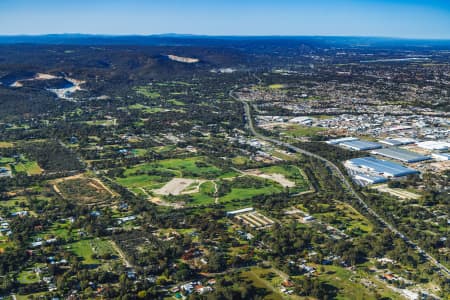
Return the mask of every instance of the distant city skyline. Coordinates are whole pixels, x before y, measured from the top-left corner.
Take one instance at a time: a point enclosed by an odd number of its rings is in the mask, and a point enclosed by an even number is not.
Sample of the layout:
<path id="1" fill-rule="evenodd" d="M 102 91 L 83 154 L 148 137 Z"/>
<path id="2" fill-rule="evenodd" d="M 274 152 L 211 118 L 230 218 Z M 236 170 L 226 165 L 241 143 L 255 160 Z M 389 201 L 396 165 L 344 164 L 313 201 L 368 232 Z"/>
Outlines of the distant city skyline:
<path id="1" fill-rule="evenodd" d="M 32 35 L 62 33 L 74 33 L 124 35 L 134 34 L 143 35 L 169 33 L 211 35 L 239 35 L 243 36 L 274 35 L 297 36 L 306 35 L 343 36 L 369 36 L 415 38 L 450 39 L 450 1 L 434 0 L 423 1 L 413 0 L 409 1 L 403 0 L 392 1 L 386 0 L 321 0 L 309 1 L 280 0 L 276 1 L 260 0 L 192 0 L 153 0 L 149 1 L 139 0 L 87 0 L 67 1 L 45 0 L 36 1 L 30 0 L 1 0 L 0 5 L 0 35 Z"/>

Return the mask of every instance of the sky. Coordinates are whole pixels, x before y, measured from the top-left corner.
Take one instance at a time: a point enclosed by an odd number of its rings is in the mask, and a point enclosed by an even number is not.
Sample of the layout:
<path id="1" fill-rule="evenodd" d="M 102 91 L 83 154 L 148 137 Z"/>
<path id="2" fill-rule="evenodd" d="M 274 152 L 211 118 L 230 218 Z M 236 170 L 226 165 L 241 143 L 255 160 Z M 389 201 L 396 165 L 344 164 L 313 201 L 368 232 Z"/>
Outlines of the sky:
<path id="1" fill-rule="evenodd" d="M 169 33 L 215 35 L 295 35 L 369 36 L 450 39 L 450 0 L 390 0 L 259 0 L 71 0 L 0 0 L 0 35 L 71 33 L 105 34 L 120 35 L 134 34 L 143 35 Z"/>

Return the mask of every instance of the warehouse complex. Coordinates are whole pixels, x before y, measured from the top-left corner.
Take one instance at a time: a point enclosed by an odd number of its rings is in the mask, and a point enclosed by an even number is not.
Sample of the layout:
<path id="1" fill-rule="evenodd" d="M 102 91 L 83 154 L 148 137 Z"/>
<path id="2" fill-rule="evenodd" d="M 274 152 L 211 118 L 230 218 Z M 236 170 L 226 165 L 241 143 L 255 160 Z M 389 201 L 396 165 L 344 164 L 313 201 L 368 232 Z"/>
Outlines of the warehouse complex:
<path id="1" fill-rule="evenodd" d="M 387 178 L 396 177 L 400 177 L 419 173 L 418 171 L 410 168 L 405 167 L 399 164 L 395 163 L 389 161 L 381 160 L 371 157 L 363 157 L 349 160 L 345 163 L 353 169 L 356 169 L 368 174 L 372 173 L 376 175 L 380 175 Z"/>
<path id="2" fill-rule="evenodd" d="M 385 148 L 373 150 L 372 153 L 378 155 L 397 160 L 408 163 L 411 163 L 423 161 L 431 159 L 431 157 L 429 156 L 422 155 L 417 153 L 402 149 L 392 147 L 394 148 Z"/>
<path id="3" fill-rule="evenodd" d="M 380 140 L 379 142 L 388 146 L 400 146 L 405 145 L 412 144 L 416 142 L 414 139 L 406 138 L 394 138 L 396 139 L 390 138 L 386 138 L 388 139 Z"/>
<path id="4" fill-rule="evenodd" d="M 353 137 L 345 137 L 343 138 L 333 139 L 326 142 L 328 144 L 333 145 L 337 145 L 344 142 L 357 141 L 360 139 Z"/>
<path id="5" fill-rule="evenodd" d="M 347 169 L 349 173 L 358 184 L 364 185 L 384 182 L 391 178 L 396 178 L 420 173 L 418 171 L 401 165 L 393 162 L 382 160 L 371 157 L 364 157 L 362 158 L 357 158 L 345 161 L 344 165 Z"/>
<path id="6" fill-rule="evenodd" d="M 344 162 L 344 165 L 355 182 L 363 186 L 370 184 L 382 183 L 392 179 L 420 173 L 419 170 L 423 171 L 428 168 L 445 168 L 444 164 L 450 160 L 450 154 L 443 151 L 450 149 L 450 144 L 449 140 L 419 141 L 409 137 L 399 136 L 401 137 L 389 137 L 381 139 L 376 142 L 361 140 L 354 137 L 347 137 L 332 139 L 325 143 L 337 146 L 347 149 L 357 151 L 369 151 L 373 156 L 351 159 Z M 407 167 L 394 161 L 410 164 L 415 163 L 414 167 L 420 169 L 418 170 Z M 432 161 L 430 164 L 420 162 Z"/>
<path id="7" fill-rule="evenodd" d="M 378 143 L 374 142 L 369 142 L 365 141 L 355 140 L 356 141 L 351 141 L 343 142 L 339 144 L 341 146 L 352 150 L 363 151 L 377 149 L 382 148 L 382 145 Z"/>
<path id="8" fill-rule="evenodd" d="M 425 142 L 421 142 L 417 143 L 417 146 L 423 149 L 429 150 L 444 151 L 448 150 L 450 148 L 450 144 L 449 142 L 439 141 L 423 141 Z"/>

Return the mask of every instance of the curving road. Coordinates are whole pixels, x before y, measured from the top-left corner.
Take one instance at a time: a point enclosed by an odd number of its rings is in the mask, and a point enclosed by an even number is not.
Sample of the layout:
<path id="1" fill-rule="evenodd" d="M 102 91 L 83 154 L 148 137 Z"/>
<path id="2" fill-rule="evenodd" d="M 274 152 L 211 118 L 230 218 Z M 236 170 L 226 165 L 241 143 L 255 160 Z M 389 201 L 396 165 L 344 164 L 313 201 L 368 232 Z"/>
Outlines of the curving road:
<path id="1" fill-rule="evenodd" d="M 450 277 L 450 270 L 440 263 L 433 257 L 422 249 L 415 243 L 386 221 L 370 207 L 366 203 L 361 196 L 357 193 L 348 179 L 335 164 L 323 157 L 285 142 L 277 140 L 273 138 L 262 135 L 255 130 L 251 113 L 250 107 L 247 101 L 241 99 L 235 96 L 233 89 L 229 92 L 230 97 L 242 103 L 244 106 L 247 124 L 250 131 L 254 136 L 262 140 L 264 140 L 293 151 L 319 160 L 325 163 L 326 166 L 330 168 L 334 174 L 336 176 L 340 179 L 344 186 L 354 197 L 359 203 L 361 207 L 374 217 L 382 224 L 397 235 L 401 237 L 405 242 L 418 251 L 429 261 L 442 271 L 442 272 L 446 277 Z M 260 81 L 260 78 L 255 77 Z"/>

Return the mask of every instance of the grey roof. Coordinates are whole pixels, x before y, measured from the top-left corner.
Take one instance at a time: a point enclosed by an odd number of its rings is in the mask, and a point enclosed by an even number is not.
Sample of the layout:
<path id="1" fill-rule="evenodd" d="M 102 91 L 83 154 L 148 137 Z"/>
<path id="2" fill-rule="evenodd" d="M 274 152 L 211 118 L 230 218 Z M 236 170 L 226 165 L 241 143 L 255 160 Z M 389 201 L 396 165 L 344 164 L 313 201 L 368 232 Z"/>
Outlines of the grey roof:
<path id="1" fill-rule="evenodd" d="M 426 156 L 413 152 L 398 148 L 383 148 L 381 149 L 373 150 L 372 153 L 398 160 L 409 163 L 422 161 L 431 159 L 429 158 L 431 157 L 427 156 Z"/>
<path id="2" fill-rule="evenodd" d="M 389 145 L 394 146 L 398 146 L 403 145 L 403 142 L 395 140 L 396 139 L 384 139 L 386 140 L 382 140 L 379 142 Z"/>
<path id="3" fill-rule="evenodd" d="M 355 166 L 368 169 L 373 172 L 387 176 L 399 177 L 419 173 L 418 171 L 389 161 L 381 160 L 371 157 L 365 157 L 361 158 L 355 158 L 348 161 Z"/>
<path id="4" fill-rule="evenodd" d="M 361 173 L 354 176 L 358 179 L 361 179 L 371 183 L 377 184 L 375 183 L 382 183 L 387 181 L 388 180 L 384 177 L 380 176 L 374 176 L 367 174 L 361 174 Z"/>
<path id="5" fill-rule="evenodd" d="M 375 142 L 361 141 L 357 140 L 359 141 L 352 141 L 340 143 L 341 147 L 342 146 L 356 150 L 369 150 L 381 148 L 383 146 L 380 144 Z"/>

